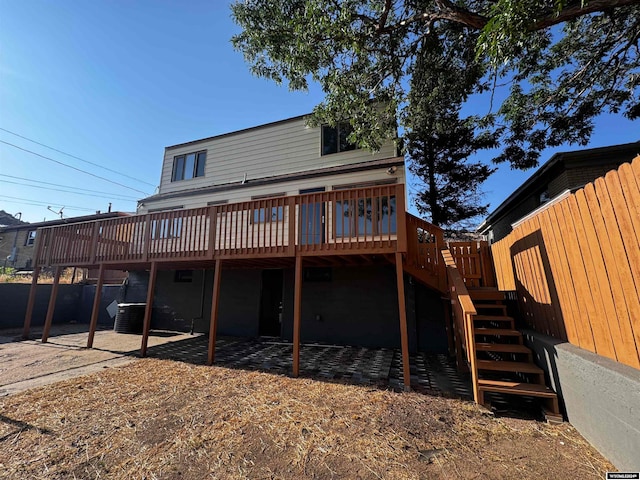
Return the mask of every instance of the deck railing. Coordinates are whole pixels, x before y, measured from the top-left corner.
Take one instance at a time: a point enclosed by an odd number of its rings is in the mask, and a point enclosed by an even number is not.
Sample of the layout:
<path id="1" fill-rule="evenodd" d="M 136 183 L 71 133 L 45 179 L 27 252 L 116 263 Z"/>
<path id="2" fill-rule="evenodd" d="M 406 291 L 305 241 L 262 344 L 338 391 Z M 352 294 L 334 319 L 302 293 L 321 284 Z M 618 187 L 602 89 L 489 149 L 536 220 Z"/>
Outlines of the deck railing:
<path id="1" fill-rule="evenodd" d="M 190 209 L 182 209 L 44 228 L 39 229 L 37 234 L 38 252 L 35 264 L 39 267 L 61 265 L 89 266 L 102 263 L 123 264 L 160 261 L 201 260 L 220 258 L 246 258 L 302 255 L 389 253 L 406 251 L 406 224 L 403 185 L 398 184 L 270 198 Z"/>
<path id="2" fill-rule="evenodd" d="M 446 290 L 445 272 L 443 260 L 440 252 L 446 246 L 442 229 L 413 215 L 407 213 L 407 252 L 405 263 L 408 271 L 416 276 L 429 278 L 436 282 L 432 286 L 442 291 Z"/>
<path id="3" fill-rule="evenodd" d="M 478 402 L 478 375 L 476 363 L 476 353 L 475 340 L 473 322 L 473 316 L 477 313 L 466 286 L 462 275 L 450 250 L 444 249 L 442 254 L 446 267 L 448 287 L 451 301 L 454 324 L 454 329 L 456 340 L 456 354 L 459 365 L 465 364 L 468 365 L 471 375 L 474 400 Z"/>
<path id="4" fill-rule="evenodd" d="M 457 268 L 467 287 L 495 287 L 496 283 L 495 278 L 489 245 L 486 241 L 459 242 L 448 242 L 448 247 L 455 261 Z"/>

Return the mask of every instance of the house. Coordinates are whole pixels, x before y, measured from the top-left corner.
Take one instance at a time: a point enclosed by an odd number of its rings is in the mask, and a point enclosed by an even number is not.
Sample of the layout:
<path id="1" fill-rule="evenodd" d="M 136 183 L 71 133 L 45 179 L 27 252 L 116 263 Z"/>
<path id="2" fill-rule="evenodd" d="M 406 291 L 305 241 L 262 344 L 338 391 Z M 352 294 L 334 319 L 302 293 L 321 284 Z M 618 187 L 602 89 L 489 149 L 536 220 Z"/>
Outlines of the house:
<path id="1" fill-rule="evenodd" d="M 299 243 L 308 248 L 321 248 L 359 236 L 385 235 L 390 239 L 396 236 L 398 202 L 395 189 L 405 184 L 404 161 L 392 138 L 376 153 L 358 149 L 347 141 L 347 126 L 308 128 L 303 116 L 239 131 L 167 147 L 165 151 L 159 193 L 139 200 L 139 213 L 170 212 L 214 206 L 223 209 L 233 204 L 253 201 L 253 207 L 230 213 L 233 223 L 225 234 L 228 248 L 249 227 L 255 229 L 242 246 L 259 245 L 266 240 L 279 241 L 289 222 L 288 198 L 301 195 L 306 201 L 298 206 L 301 223 Z M 302 317 L 306 327 L 301 332 L 302 342 L 324 342 L 375 347 L 396 347 L 400 345 L 395 271 L 392 264 L 381 255 L 359 256 L 308 258 L 302 272 L 305 292 L 302 301 Z M 223 272 L 218 332 L 225 335 L 248 336 L 268 335 L 292 340 L 294 265 L 270 259 Z M 159 271 L 156 286 L 154 321 L 168 328 L 208 330 L 209 320 L 202 313 L 210 311 L 213 269 L 180 269 Z M 419 310 L 437 313 L 435 318 L 424 313 L 419 325 L 411 318 L 410 349 L 448 350 L 440 294 L 423 291 L 419 285 Z M 184 220 L 176 218 L 152 223 L 152 239 L 173 243 L 183 238 Z M 127 302 L 145 302 L 148 282 L 148 272 L 130 272 Z M 329 195 L 345 197 L 330 208 Z M 349 198 L 348 193 L 360 188 L 362 198 Z M 378 198 L 369 195 L 374 192 L 387 192 Z"/>
<path id="2" fill-rule="evenodd" d="M 38 228 L 99 220 L 113 218 L 130 215 L 130 214 L 122 212 L 107 212 L 75 217 L 32 223 L 21 222 L 17 224 L 0 227 L 0 258 L 3 263 L 6 259 L 6 265 L 21 270 L 32 270 L 33 266 L 33 258 L 35 251 L 35 241 Z"/>
<path id="3" fill-rule="evenodd" d="M 513 230 L 513 226 L 518 224 L 523 220 L 563 198 L 592 181 L 625 162 L 629 162 L 640 153 L 640 141 L 631 143 L 595 148 L 556 153 L 492 212 L 478 228 L 477 232 L 485 236 L 490 243 L 496 242 L 505 237 Z"/>
<path id="4" fill-rule="evenodd" d="M 69 265 L 98 268 L 98 280 L 87 346 L 92 347 L 104 273 L 115 268 L 129 271 L 125 302 L 145 303 L 141 355 L 146 355 L 150 328 L 192 329 L 209 334 L 208 364 L 215 362 L 216 335 L 277 337 L 292 343 L 292 375 L 298 376 L 301 344 L 316 342 L 395 348 L 401 350 L 403 384 L 410 387 L 409 355 L 411 351 L 449 352 L 456 355 L 460 369 L 470 369 L 476 401 L 483 401 L 485 393 L 502 392 L 540 396 L 550 401 L 550 409 L 558 413 L 556 396 L 543 385 L 542 371 L 527 363 L 527 349 L 494 343 L 509 338 L 521 339 L 501 302 L 505 296 L 496 290 L 488 245 L 475 242 L 445 242 L 442 229 L 406 212 L 405 165 L 392 138 L 373 154 L 348 143 L 349 125 L 309 127 L 302 116 L 238 131 L 166 147 L 158 194 L 139 200 L 138 215 L 39 229 L 36 237 L 35 272 L 25 316 L 24 337 L 29 333 L 39 268 L 55 268 L 55 276 L 42 341 L 46 343 L 55 303 L 57 271 Z M 485 372 L 501 370 L 507 364 L 507 374 L 522 372 L 522 378 L 529 376 L 535 387 L 516 379 L 516 384 L 482 378 Z M 509 357 L 503 362 L 494 361 L 502 355 Z M 479 342 L 476 350 L 474 321 Z M 515 363 L 517 354 L 525 358 Z"/>

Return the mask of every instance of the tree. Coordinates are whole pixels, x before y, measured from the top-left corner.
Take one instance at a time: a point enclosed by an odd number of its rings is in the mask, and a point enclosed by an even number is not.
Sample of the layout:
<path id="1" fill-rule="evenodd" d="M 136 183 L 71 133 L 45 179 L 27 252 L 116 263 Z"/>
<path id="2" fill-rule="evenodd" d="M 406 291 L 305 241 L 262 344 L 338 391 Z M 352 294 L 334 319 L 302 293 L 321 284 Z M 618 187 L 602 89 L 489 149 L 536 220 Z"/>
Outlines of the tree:
<path id="1" fill-rule="evenodd" d="M 325 93 L 325 101 L 314 109 L 312 124 L 330 123 L 349 118 L 354 128 L 352 137 L 360 146 L 375 149 L 396 127 L 395 119 L 404 117 L 408 96 L 406 89 L 423 38 L 439 35 L 438 25 L 458 25 L 463 27 L 461 35 L 477 36 L 475 51 L 478 60 L 489 68 L 486 78 L 497 89 L 508 89 L 506 99 L 484 117 L 484 122 L 502 133 L 501 142 L 503 148 L 496 161 L 509 161 L 514 168 L 528 168 L 536 166 L 541 149 L 567 142 L 586 144 L 592 132 L 594 119 L 603 112 L 622 113 L 630 119 L 640 118 L 640 62 L 638 53 L 640 33 L 640 0 L 413 0 L 243 0 L 232 4 L 232 15 L 243 31 L 232 38 L 233 45 L 243 53 L 255 74 L 280 82 L 286 81 L 292 90 L 305 89 L 310 80 L 318 81 Z"/>
<path id="2" fill-rule="evenodd" d="M 484 72 L 483 64 L 476 61 L 474 53 L 475 39 L 473 35 L 461 35 L 462 27 L 457 25 L 448 25 L 443 27 L 435 26 L 439 31 L 422 39 L 413 69 L 409 97 L 409 104 L 406 110 L 407 148 L 411 161 L 410 167 L 412 172 L 424 182 L 416 198 L 416 205 L 420 213 L 429 215 L 432 224 L 455 229 L 468 229 L 470 220 L 487 213 L 488 205 L 480 202 L 480 186 L 489 177 L 493 170 L 483 163 L 469 161 L 469 157 L 477 151 L 497 147 L 497 134 L 480 129 L 478 116 L 461 117 L 462 105 L 481 82 Z"/>

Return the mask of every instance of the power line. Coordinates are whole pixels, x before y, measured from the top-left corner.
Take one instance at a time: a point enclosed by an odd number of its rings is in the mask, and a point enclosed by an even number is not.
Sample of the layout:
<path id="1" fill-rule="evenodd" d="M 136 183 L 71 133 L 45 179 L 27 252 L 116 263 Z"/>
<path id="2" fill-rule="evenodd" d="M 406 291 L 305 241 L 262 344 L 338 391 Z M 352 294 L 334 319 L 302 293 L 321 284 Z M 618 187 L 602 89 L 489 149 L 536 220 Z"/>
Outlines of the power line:
<path id="1" fill-rule="evenodd" d="M 85 191 L 86 192 L 103 194 L 120 197 L 123 199 L 138 200 L 138 197 L 130 196 L 128 195 L 114 194 L 110 192 L 98 191 L 90 189 L 86 189 L 74 186 L 58 184 L 56 183 L 42 181 L 38 180 L 34 180 L 22 177 L 15 176 L 4 174 L 0 174 L 0 177 L 4 177 L 36 183 L 55 186 L 56 187 L 69 188 L 75 190 Z M 9 183 L 13 183 L 21 185 L 30 186 L 34 186 L 32 185 L 23 184 L 16 182 L 3 181 Z"/>
<path id="2" fill-rule="evenodd" d="M 11 181 L 7 180 L 0 180 L 0 183 L 6 183 L 25 186 L 33 188 L 37 188 L 46 190 L 62 192 L 72 194 L 89 197 L 101 198 L 117 200 L 122 201 L 133 202 L 137 201 L 135 199 L 125 198 L 121 198 L 117 196 L 112 195 L 108 196 L 104 195 L 97 195 L 93 193 L 87 193 L 77 192 L 70 190 L 59 189 L 55 188 L 36 185 L 29 185 L 24 183 Z"/>
<path id="3" fill-rule="evenodd" d="M 144 195 L 149 195 L 148 193 L 108 179 L 104 177 L 94 174 L 70 165 L 40 154 L 5 141 L 1 140 L 0 139 L 0 143 L 5 144 L 34 155 L 53 162 L 67 167 L 80 172 L 113 184 L 126 188 L 130 190 L 135 191 Z"/>
<path id="4" fill-rule="evenodd" d="M 95 211 L 98 209 L 92 209 L 84 207 L 71 206 L 54 203 L 38 202 L 31 199 L 26 199 L 12 196 L 0 195 L 0 198 L 6 198 L 15 200 L 19 200 L 20 202 L 11 201 L 9 200 L 5 200 L 9 203 L 22 203 L 30 205 L 43 206 L 60 206 L 69 209 L 76 210 L 91 211 Z"/>
<path id="5" fill-rule="evenodd" d="M 0 130 L 31 142 L 67 156 L 114 173 L 139 182 L 150 186 L 155 188 L 155 185 L 150 183 L 114 170 L 108 168 L 96 163 L 86 160 L 82 158 L 65 152 L 29 138 L 19 134 L 6 129 L 0 127 Z"/>

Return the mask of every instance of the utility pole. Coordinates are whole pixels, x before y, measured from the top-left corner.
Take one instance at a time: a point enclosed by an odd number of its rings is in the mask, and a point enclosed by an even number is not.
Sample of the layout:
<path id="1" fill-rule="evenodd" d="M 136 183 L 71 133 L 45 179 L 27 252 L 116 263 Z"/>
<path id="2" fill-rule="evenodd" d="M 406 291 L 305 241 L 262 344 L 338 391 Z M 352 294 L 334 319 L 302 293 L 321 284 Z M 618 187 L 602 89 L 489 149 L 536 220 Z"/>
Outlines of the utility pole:
<path id="1" fill-rule="evenodd" d="M 16 227 L 13 244 L 11 252 L 12 266 L 12 268 L 15 268 L 16 258 L 16 251 L 17 239 L 19 231 L 18 227 L 17 229 Z M 18 218 L 19 222 L 21 222 L 21 216 L 22 214 L 23 213 L 19 212 L 13 215 Z M 5 270 L 6 268 L 6 260 L 5 262 Z"/>

